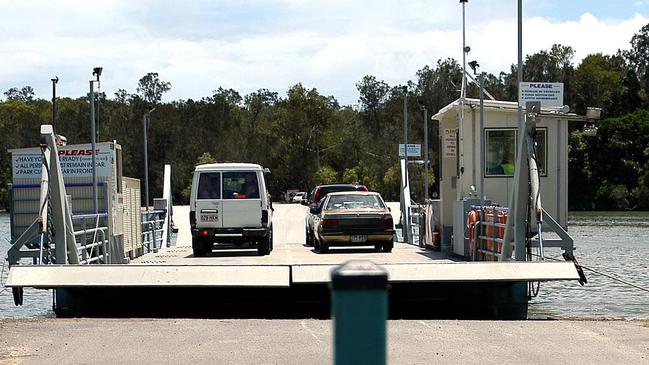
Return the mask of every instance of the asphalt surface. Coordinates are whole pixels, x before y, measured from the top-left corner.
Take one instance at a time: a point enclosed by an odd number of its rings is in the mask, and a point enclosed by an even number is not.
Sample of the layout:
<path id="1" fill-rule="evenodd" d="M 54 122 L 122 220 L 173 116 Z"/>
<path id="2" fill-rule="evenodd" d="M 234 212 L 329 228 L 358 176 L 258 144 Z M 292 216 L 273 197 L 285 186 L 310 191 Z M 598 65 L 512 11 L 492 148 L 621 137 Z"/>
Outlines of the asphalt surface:
<path id="1" fill-rule="evenodd" d="M 48 319 L 0 321 L 0 364 L 134 364 L 332 364 L 333 355 L 332 320 L 228 320 L 194 319 Z M 388 360 L 391 364 L 649 364 L 649 324 L 640 322 L 607 321 L 388 321 Z M 359 328 L 357 338 L 362 339 L 363 331 Z"/>

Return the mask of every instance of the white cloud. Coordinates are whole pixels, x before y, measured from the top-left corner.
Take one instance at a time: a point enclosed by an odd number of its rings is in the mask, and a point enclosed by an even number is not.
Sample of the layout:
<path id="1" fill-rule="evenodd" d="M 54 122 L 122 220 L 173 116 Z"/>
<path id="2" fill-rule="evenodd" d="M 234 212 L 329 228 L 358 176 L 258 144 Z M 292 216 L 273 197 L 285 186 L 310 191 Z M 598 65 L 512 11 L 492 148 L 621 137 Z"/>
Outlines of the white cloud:
<path id="1" fill-rule="evenodd" d="M 235 89 L 244 94 L 264 87 L 283 93 L 299 81 L 307 87 L 316 87 L 323 94 L 336 96 L 342 104 L 354 104 L 357 98 L 355 83 L 368 73 L 393 85 L 413 80 L 418 69 L 449 57 L 461 60 L 460 8 L 455 2 L 432 3 L 428 1 L 374 3 L 336 0 L 322 3 L 298 0 L 240 3 L 247 11 L 255 7 L 263 8 L 264 14 L 239 14 L 222 4 L 195 3 L 183 14 L 183 6 L 172 3 L 105 1 L 101 2 L 67 1 L 12 2 L 0 0 L 0 33 L 0 92 L 15 86 L 32 85 L 40 97 L 49 98 L 50 88 L 49 79 L 55 75 L 60 76 L 59 95 L 75 97 L 85 95 L 93 66 L 103 66 L 102 89 L 110 95 L 120 87 L 134 92 L 139 78 L 149 71 L 159 72 L 161 78 L 172 83 L 172 89 L 164 99 L 169 100 L 205 97 L 220 86 Z M 526 18 L 524 24 L 524 54 L 550 48 L 556 42 L 576 48 L 575 64 L 589 53 L 613 54 L 620 48 L 628 48 L 631 36 L 649 21 L 648 16 L 637 14 L 627 19 L 602 19 L 586 13 L 565 21 L 539 17 Z M 467 43 L 473 48 L 468 58 L 478 60 L 482 70 L 497 74 L 516 62 L 517 52 L 515 9 L 498 12 L 500 5 L 511 2 L 497 1 L 467 15 Z M 209 17 L 219 16 L 219 22 Z M 202 17 L 191 19 L 202 12 Z M 218 23 L 229 18 L 226 24 Z"/>

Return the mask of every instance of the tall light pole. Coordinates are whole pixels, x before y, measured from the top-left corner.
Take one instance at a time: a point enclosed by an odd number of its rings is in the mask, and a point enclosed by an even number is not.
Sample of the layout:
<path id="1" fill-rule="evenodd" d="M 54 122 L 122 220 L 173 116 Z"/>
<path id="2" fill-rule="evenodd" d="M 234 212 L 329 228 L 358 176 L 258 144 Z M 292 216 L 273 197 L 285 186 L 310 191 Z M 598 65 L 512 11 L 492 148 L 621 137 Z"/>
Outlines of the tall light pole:
<path id="1" fill-rule="evenodd" d="M 144 148 L 144 170 L 145 200 L 145 205 L 147 212 L 149 209 L 149 195 L 148 172 L 148 144 L 147 139 L 148 125 L 148 121 L 150 118 L 150 114 L 156 109 L 154 108 L 146 111 L 143 116 L 143 130 L 144 142 L 143 140 Z"/>
<path id="2" fill-rule="evenodd" d="M 420 108 L 423 112 L 424 128 L 424 201 L 426 202 L 429 198 L 429 182 L 428 177 L 429 167 L 428 144 L 428 122 L 427 109 L 423 101 L 419 100 Z"/>
<path id="3" fill-rule="evenodd" d="M 51 79 L 52 83 L 52 127 L 56 135 L 56 84 L 57 84 L 59 80 L 58 76 L 55 76 L 55 77 Z"/>
<path id="4" fill-rule="evenodd" d="M 92 74 L 96 76 L 96 80 L 89 80 L 90 92 L 89 96 L 90 102 L 91 142 L 91 146 L 92 152 L 91 156 L 92 160 L 92 171 L 93 193 L 93 205 L 94 213 L 98 214 L 97 189 L 96 162 L 96 155 L 97 151 L 96 146 L 96 136 L 95 103 L 94 82 L 100 83 L 99 79 L 102 72 L 102 67 L 94 67 Z"/>
<path id="5" fill-rule="evenodd" d="M 410 197 L 405 195 L 405 190 L 408 185 L 408 144 L 407 107 L 408 87 L 403 85 L 402 89 L 404 97 L 403 113 L 404 147 L 404 167 L 401 196 L 402 229 L 404 242 L 410 243 L 410 236 L 409 213 L 406 211 L 408 206 L 406 203 L 405 199 Z"/>

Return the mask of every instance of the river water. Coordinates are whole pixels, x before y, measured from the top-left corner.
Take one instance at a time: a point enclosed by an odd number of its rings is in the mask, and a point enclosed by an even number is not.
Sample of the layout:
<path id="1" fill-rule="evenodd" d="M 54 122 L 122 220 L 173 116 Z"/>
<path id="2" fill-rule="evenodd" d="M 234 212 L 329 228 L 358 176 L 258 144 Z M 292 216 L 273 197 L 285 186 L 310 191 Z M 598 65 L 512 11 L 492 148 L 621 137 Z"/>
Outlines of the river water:
<path id="1" fill-rule="evenodd" d="M 571 215 L 569 219 L 569 232 L 575 240 L 575 255 L 581 264 L 640 286 L 649 289 L 649 214 L 635 213 L 589 213 Z M 563 318 L 567 317 L 594 318 L 649 319 L 649 293 L 615 281 L 593 272 L 585 271 L 589 283 L 582 287 L 577 282 L 554 282 L 541 284 L 539 295 L 530 302 L 529 318 Z M 26 288 L 24 294 L 24 305 L 20 307 L 14 306 L 11 291 L 0 286 L 0 318 L 23 318 L 53 316 L 51 291 Z M 6 280 L 8 269 L 5 259 L 9 244 L 9 215 L 0 212 L 0 257 L 3 261 L 0 269 L 2 283 Z M 546 256 L 560 257 L 560 251 L 546 250 Z"/>

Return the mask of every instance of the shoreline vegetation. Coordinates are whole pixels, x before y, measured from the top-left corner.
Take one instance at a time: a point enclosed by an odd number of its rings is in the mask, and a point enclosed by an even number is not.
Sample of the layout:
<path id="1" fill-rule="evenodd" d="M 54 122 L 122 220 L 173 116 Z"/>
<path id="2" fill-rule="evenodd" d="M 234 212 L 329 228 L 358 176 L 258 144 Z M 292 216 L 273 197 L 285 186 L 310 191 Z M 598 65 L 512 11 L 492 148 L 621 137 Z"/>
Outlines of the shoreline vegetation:
<path id="1" fill-rule="evenodd" d="M 124 176 L 143 179 L 142 117 L 155 107 L 148 134 L 149 154 L 149 178 L 152 196 L 161 196 L 164 164 L 172 164 L 172 199 L 180 204 L 188 202 L 192 172 L 196 163 L 252 161 L 270 169 L 269 189 L 274 199 L 281 199 L 287 190 L 309 191 L 316 185 L 326 183 L 361 183 L 390 201 L 399 200 L 400 168 L 397 146 L 402 141 L 404 100 L 409 112 L 409 142 L 420 143 L 424 138 L 422 106 L 432 115 L 459 97 L 456 86 L 462 83 L 462 64 L 448 57 L 418 70 L 414 79 L 393 86 L 373 75 L 365 75 L 355 85 L 359 95 L 357 104 L 341 105 L 334 96 L 323 94 L 298 82 L 284 93 L 263 88 L 243 96 L 237 90 L 215 86 L 213 93 L 198 100 L 187 99 L 162 102 L 162 96 L 173 86 L 153 71 L 140 78 L 135 94 L 120 88 L 112 95 L 96 94 L 99 113 L 97 124 L 98 141 L 115 140 L 122 146 Z M 539 82 L 564 82 L 564 101 L 572 113 L 584 115 L 588 106 L 603 108 L 596 135 L 583 135 L 583 123 L 570 123 L 568 160 L 569 209 L 575 211 L 649 211 L 649 60 L 649 27 L 647 23 L 630 39 L 630 48 L 611 55 L 591 54 L 574 64 L 575 48 L 558 44 L 525 57 L 522 78 Z M 9 149 L 39 146 L 39 126 L 51 122 L 52 101 L 36 97 L 31 86 L 9 88 L 0 101 L 0 146 Z M 66 137 L 69 144 L 87 143 L 90 139 L 88 96 L 58 98 L 56 132 Z M 424 174 L 429 176 L 430 196 L 439 196 L 438 180 L 440 141 L 437 123 L 428 123 L 431 168 L 425 172 L 422 165 L 413 165 L 410 171 L 413 201 L 422 202 Z M 485 88 L 498 100 L 517 101 L 517 64 L 509 70 L 485 76 Z M 12 162 L 9 153 L 0 153 L 0 210 L 7 206 L 7 183 L 11 182 Z M 480 91 L 472 83 L 467 89 L 467 98 L 477 98 Z"/>

